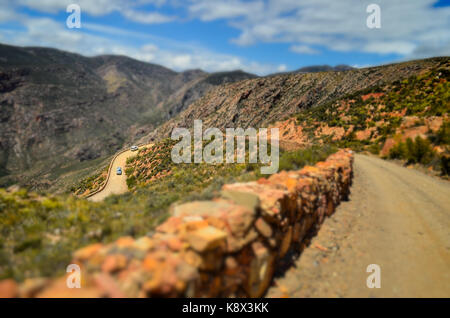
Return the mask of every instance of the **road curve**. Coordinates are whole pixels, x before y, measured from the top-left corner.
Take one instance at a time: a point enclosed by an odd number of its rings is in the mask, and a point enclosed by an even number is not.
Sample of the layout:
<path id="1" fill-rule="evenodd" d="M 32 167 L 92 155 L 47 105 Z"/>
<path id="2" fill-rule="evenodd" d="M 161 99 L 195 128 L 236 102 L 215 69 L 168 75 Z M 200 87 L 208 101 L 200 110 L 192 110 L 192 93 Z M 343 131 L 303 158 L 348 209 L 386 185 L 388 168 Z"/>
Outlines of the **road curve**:
<path id="1" fill-rule="evenodd" d="M 426 175 L 413 169 L 408 169 L 393 163 L 368 156 L 356 155 L 354 165 L 354 180 L 349 201 L 341 203 L 334 214 L 324 222 L 318 234 L 291 267 L 276 279 L 267 296 L 274 297 L 450 297 L 450 182 Z M 368 264 L 378 264 L 381 270 L 381 288 L 368 289 L 366 282 L 369 275 L 366 271 Z"/>
<path id="2" fill-rule="evenodd" d="M 128 192 L 128 187 L 126 183 L 126 179 L 125 168 L 127 158 L 131 157 L 137 154 L 137 151 L 128 150 L 121 153 L 113 159 L 112 166 L 109 172 L 109 177 L 107 178 L 107 182 L 103 189 L 99 192 L 88 198 L 89 201 L 98 202 L 103 200 L 110 195 L 115 194 L 122 194 Z M 117 175 L 116 172 L 117 167 L 122 167 L 122 175 Z M 152 144 L 144 145 L 138 147 L 141 149 L 151 146 Z"/>

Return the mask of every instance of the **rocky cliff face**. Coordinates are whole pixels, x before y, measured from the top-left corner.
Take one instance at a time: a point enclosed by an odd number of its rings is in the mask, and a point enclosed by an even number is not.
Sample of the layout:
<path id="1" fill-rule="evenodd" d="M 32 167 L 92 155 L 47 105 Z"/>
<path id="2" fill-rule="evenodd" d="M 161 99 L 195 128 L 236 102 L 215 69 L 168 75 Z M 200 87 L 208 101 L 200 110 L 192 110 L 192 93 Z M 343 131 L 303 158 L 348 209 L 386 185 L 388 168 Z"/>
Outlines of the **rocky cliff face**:
<path id="1" fill-rule="evenodd" d="M 211 88 L 221 84 L 255 76 L 243 72 L 234 73 L 208 74 L 202 71 L 196 70 L 179 73 L 157 65 L 141 62 L 122 56 L 102 56 L 91 58 L 52 49 L 40 48 L 23 48 L 0 45 L 0 184 L 4 185 L 15 181 L 36 187 L 45 187 L 52 184 L 59 176 L 75 171 L 87 165 L 93 159 L 110 155 L 135 139 L 149 133 L 158 125 L 181 111 Z"/>
<path id="2" fill-rule="evenodd" d="M 301 74 L 286 74 L 246 80 L 217 87 L 195 102 L 177 116 L 140 140 L 149 141 L 169 136 L 174 127 L 192 127 L 194 119 L 202 119 L 205 127 L 216 127 L 222 129 L 229 127 L 262 127 L 279 120 L 285 120 L 294 114 L 317 106 L 363 89 L 402 79 L 425 72 L 439 64 L 444 59 L 437 58 L 363 69 Z"/>

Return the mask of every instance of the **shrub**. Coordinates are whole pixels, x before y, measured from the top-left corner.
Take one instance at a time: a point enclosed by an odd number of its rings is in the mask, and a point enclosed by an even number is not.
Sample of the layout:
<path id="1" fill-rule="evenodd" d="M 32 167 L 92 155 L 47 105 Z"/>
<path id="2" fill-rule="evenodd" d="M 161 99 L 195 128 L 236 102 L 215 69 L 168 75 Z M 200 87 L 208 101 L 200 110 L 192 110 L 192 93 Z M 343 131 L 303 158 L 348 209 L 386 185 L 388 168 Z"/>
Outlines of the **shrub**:
<path id="1" fill-rule="evenodd" d="M 425 165 L 430 163 L 433 158 L 434 154 L 430 141 L 419 136 L 418 135 L 413 143 L 408 137 L 407 144 L 409 154 L 408 161 L 411 163 L 420 163 Z"/>
<path id="2" fill-rule="evenodd" d="M 450 121 L 446 121 L 440 128 L 436 133 L 435 135 L 430 135 L 430 140 L 434 143 L 432 144 L 441 145 L 450 145 Z"/>
<path id="3" fill-rule="evenodd" d="M 126 180 L 127 185 L 129 189 L 132 189 L 136 184 L 136 180 L 135 176 L 131 175 L 129 175 Z"/>
<path id="4" fill-rule="evenodd" d="M 279 166 L 279 170 L 294 170 L 299 169 L 306 165 L 312 165 L 318 162 L 324 160 L 331 154 L 337 151 L 337 147 L 326 145 L 322 146 L 314 146 L 307 149 L 303 149 L 295 151 L 281 153 L 280 157 Z"/>
<path id="5" fill-rule="evenodd" d="M 380 145 L 378 143 L 374 143 L 372 144 L 368 147 L 368 151 L 373 154 L 377 155 L 379 154 L 381 149 L 380 150 Z"/>
<path id="6" fill-rule="evenodd" d="M 414 141 L 410 138 L 407 139 L 406 142 L 400 142 L 390 150 L 389 158 L 394 159 L 405 159 L 408 164 L 414 163 L 418 163 L 426 165 L 432 161 L 435 156 L 435 154 L 432 148 L 430 141 L 419 136 L 417 136 Z"/>
<path id="7" fill-rule="evenodd" d="M 449 176 L 450 174 L 450 156 L 448 155 L 443 155 L 440 157 L 441 173 L 442 175 Z"/>

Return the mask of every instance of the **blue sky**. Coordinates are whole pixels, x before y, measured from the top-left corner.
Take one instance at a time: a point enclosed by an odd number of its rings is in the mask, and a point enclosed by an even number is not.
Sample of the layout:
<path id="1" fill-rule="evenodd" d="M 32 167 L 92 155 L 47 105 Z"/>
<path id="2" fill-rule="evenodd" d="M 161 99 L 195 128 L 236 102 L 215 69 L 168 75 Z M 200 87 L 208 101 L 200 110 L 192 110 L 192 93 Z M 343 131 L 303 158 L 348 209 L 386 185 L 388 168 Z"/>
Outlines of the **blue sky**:
<path id="1" fill-rule="evenodd" d="M 0 0 L 0 42 L 24 46 L 47 46 L 75 52 L 89 56 L 104 54 L 123 54 L 148 62 L 157 63 L 178 71 L 196 68 L 212 71 L 240 69 L 261 75 L 275 72 L 294 70 L 306 65 L 323 64 L 335 65 L 344 64 L 360 67 L 433 56 L 450 55 L 450 0 L 345 0 L 341 1 L 333 0 L 139 0 L 131 1 L 109 0 Z M 66 6 L 73 2 L 81 7 L 81 29 L 69 29 L 66 25 Z M 381 29 L 369 29 L 366 24 L 367 14 L 366 9 L 370 3 L 378 4 L 381 10 Z"/>

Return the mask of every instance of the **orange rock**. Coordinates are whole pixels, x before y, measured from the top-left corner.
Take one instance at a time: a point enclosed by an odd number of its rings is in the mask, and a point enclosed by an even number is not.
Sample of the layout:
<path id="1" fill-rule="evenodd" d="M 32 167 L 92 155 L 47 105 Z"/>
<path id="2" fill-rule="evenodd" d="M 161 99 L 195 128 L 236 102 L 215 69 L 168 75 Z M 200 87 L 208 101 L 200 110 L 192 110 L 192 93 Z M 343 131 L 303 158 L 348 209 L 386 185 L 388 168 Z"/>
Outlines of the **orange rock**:
<path id="1" fill-rule="evenodd" d="M 202 252 L 212 249 L 219 246 L 223 243 L 224 245 L 226 237 L 226 233 L 212 226 L 207 226 L 209 227 L 204 227 L 197 230 L 191 233 L 187 236 L 187 240 L 192 247 L 197 251 Z"/>
<path id="2" fill-rule="evenodd" d="M 159 232 L 167 233 L 171 234 L 175 233 L 178 229 L 178 228 L 182 223 L 181 219 L 177 217 L 174 217 L 172 216 L 162 224 L 157 227 L 156 230 Z"/>
<path id="3" fill-rule="evenodd" d="M 373 97 L 375 99 L 377 99 L 382 96 L 386 94 L 383 93 L 371 93 L 364 95 L 361 97 L 363 101 L 365 101 L 370 98 Z"/>
<path id="4" fill-rule="evenodd" d="M 120 254 L 115 254 L 111 255 L 108 255 L 105 259 L 102 265 L 102 271 L 109 273 L 120 271 L 126 267 L 128 262 L 127 258 L 124 255 Z"/>
<path id="5" fill-rule="evenodd" d="M 225 266 L 227 270 L 233 271 L 237 269 L 238 269 L 239 265 L 234 257 L 230 256 L 227 256 L 225 260 Z"/>
<path id="6" fill-rule="evenodd" d="M 240 237 L 244 236 L 247 231 L 251 225 L 254 221 L 256 211 L 243 206 L 234 206 L 227 214 L 226 219 L 230 230 L 233 235 Z"/>
<path id="7" fill-rule="evenodd" d="M 182 257 L 185 262 L 195 267 L 200 267 L 202 260 L 201 256 L 195 252 L 191 250 L 188 250 L 182 254 Z"/>
<path id="8" fill-rule="evenodd" d="M 355 136 L 357 140 L 361 140 L 360 141 L 369 139 L 374 131 L 376 131 L 376 127 L 371 127 L 364 130 L 358 131 L 357 131 Z"/>
<path id="9" fill-rule="evenodd" d="M 153 295 L 156 296 L 173 297 L 177 295 L 177 288 L 183 287 L 178 284 L 179 280 L 177 277 L 176 272 L 177 264 L 174 263 L 174 260 L 172 256 L 172 260 L 170 259 L 163 264 L 159 264 L 154 271 L 152 271 L 151 279 L 144 283 L 143 288 L 151 297 Z"/>
<path id="10" fill-rule="evenodd" d="M 156 269 L 158 267 L 159 263 L 154 256 L 155 255 L 150 254 L 146 256 L 143 262 L 143 268 L 148 271 L 152 271 Z"/>
<path id="11" fill-rule="evenodd" d="M 103 246 L 101 243 L 97 243 L 95 244 L 89 245 L 83 248 L 76 251 L 73 256 L 75 260 L 85 261 L 95 255 Z"/>
<path id="12" fill-rule="evenodd" d="M 320 169 L 314 166 L 305 166 L 300 172 L 303 174 L 316 173 L 320 172 Z"/>
<path id="13" fill-rule="evenodd" d="M 120 248 L 125 248 L 133 246 L 133 245 L 135 241 L 132 237 L 128 236 L 124 237 L 122 237 L 116 240 L 115 245 Z"/>
<path id="14" fill-rule="evenodd" d="M 229 225 L 222 219 L 221 219 L 214 217 L 208 217 L 207 222 L 208 224 L 221 230 L 223 230 Z"/>
<path id="15" fill-rule="evenodd" d="M 36 297 L 41 298 L 96 298 L 104 296 L 100 289 L 94 287 L 90 287 L 74 288 L 68 288 L 64 277 L 53 282 L 49 287 L 45 289 L 41 292 L 36 295 Z"/>
<path id="16" fill-rule="evenodd" d="M 44 288 L 45 288 L 48 283 L 48 279 L 42 278 L 34 278 L 30 279 L 27 279 L 21 284 L 20 289 L 20 296 L 26 298 L 33 297 Z"/>
<path id="17" fill-rule="evenodd" d="M 317 243 L 314 245 L 317 249 L 318 249 L 322 251 L 327 251 L 329 250 L 325 247 L 324 247 L 321 245 Z"/>
<path id="18" fill-rule="evenodd" d="M 286 254 L 290 247 L 291 246 L 293 229 L 290 225 L 286 233 L 284 234 L 279 251 L 279 257 L 283 257 Z"/>
<path id="19" fill-rule="evenodd" d="M 251 261 L 249 274 L 245 286 L 247 292 L 250 297 L 260 297 L 265 291 L 269 285 L 273 274 L 275 257 L 261 242 L 255 242 L 252 244 L 252 248 L 254 256 Z"/>
<path id="20" fill-rule="evenodd" d="M 426 118 L 425 121 L 430 130 L 434 132 L 438 131 L 442 125 L 444 121 L 444 118 L 440 116 L 435 116 L 437 117 L 432 116 L 434 117 Z"/>
<path id="21" fill-rule="evenodd" d="M 261 178 L 257 180 L 257 183 L 260 184 L 270 184 L 270 181 L 268 179 L 264 178 Z"/>
<path id="22" fill-rule="evenodd" d="M 154 244 L 155 245 L 152 239 L 148 237 L 141 237 L 135 241 L 133 247 L 145 252 L 154 248 Z"/>
<path id="23" fill-rule="evenodd" d="M 259 233 L 261 233 L 263 236 L 267 238 L 272 236 L 273 232 L 271 227 L 270 226 L 264 219 L 260 217 L 260 218 L 257 219 L 255 223 L 255 226 Z"/>
<path id="24" fill-rule="evenodd" d="M 193 221 L 189 222 L 184 224 L 185 229 L 188 231 L 195 231 L 201 228 L 207 227 L 209 225 L 207 221 L 202 219 L 203 220 Z"/>
<path id="25" fill-rule="evenodd" d="M 250 228 L 250 230 L 242 236 L 236 237 L 238 236 L 234 236 L 231 232 L 228 233 L 226 241 L 227 241 L 227 252 L 232 253 L 234 253 L 240 250 L 251 242 L 257 239 L 259 234 L 258 233 L 254 228 Z"/>
<path id="26" fill-rule="evenodd" d="M 176 236 L 169 238 L 167 241 L 167 243 L 170 249 L 174 251 L 178 251 L 182 249 L 183 245 L 183 242 L 177 237 Z"/>
<path id="27" fill-rule="evenodd" d="M 115 281 L 110 275 L 102 273 L 100 273 L 95 276 L 94 280 L 96 285 L 101 291 L 104 296 L 115 298 L 124 298 L 126 295 L 121 291 L 119 287 Z"/>
<path id="28" fill-rule="evenodd" d="M 223 186 L 223 190 L 228 190 L 242 192 L 247 192 L 252 193 L 258 196 L 260 201 L 260 206 L 262 211 L 267 217 L 275 219 L 275 215 L 277 215 L 282 209 L 284 203 L 287 198 L 288 192 L 280 188 L 279 186 L 273 185 L 267 180 L 267 184 L 261 184 L 254 182 L 241 183 L 229 184 Z"/>
<path id="29" fill-rule="evenodd" d="M 8 279 L 0 281 L 0 298 L 13 298 L 18 297 L 18 293 L 19 289 L 17 283 L 12 279 Z"/>
<path id="30" fill-rule="evenodd" d="M 385 142 L 381 151 L 380 150 L 380 155 L 383 156 L 387 156 L 392 148 L 396 145 L 397 142 L 393 139 L 395 138 L 387 138 Z"/>

